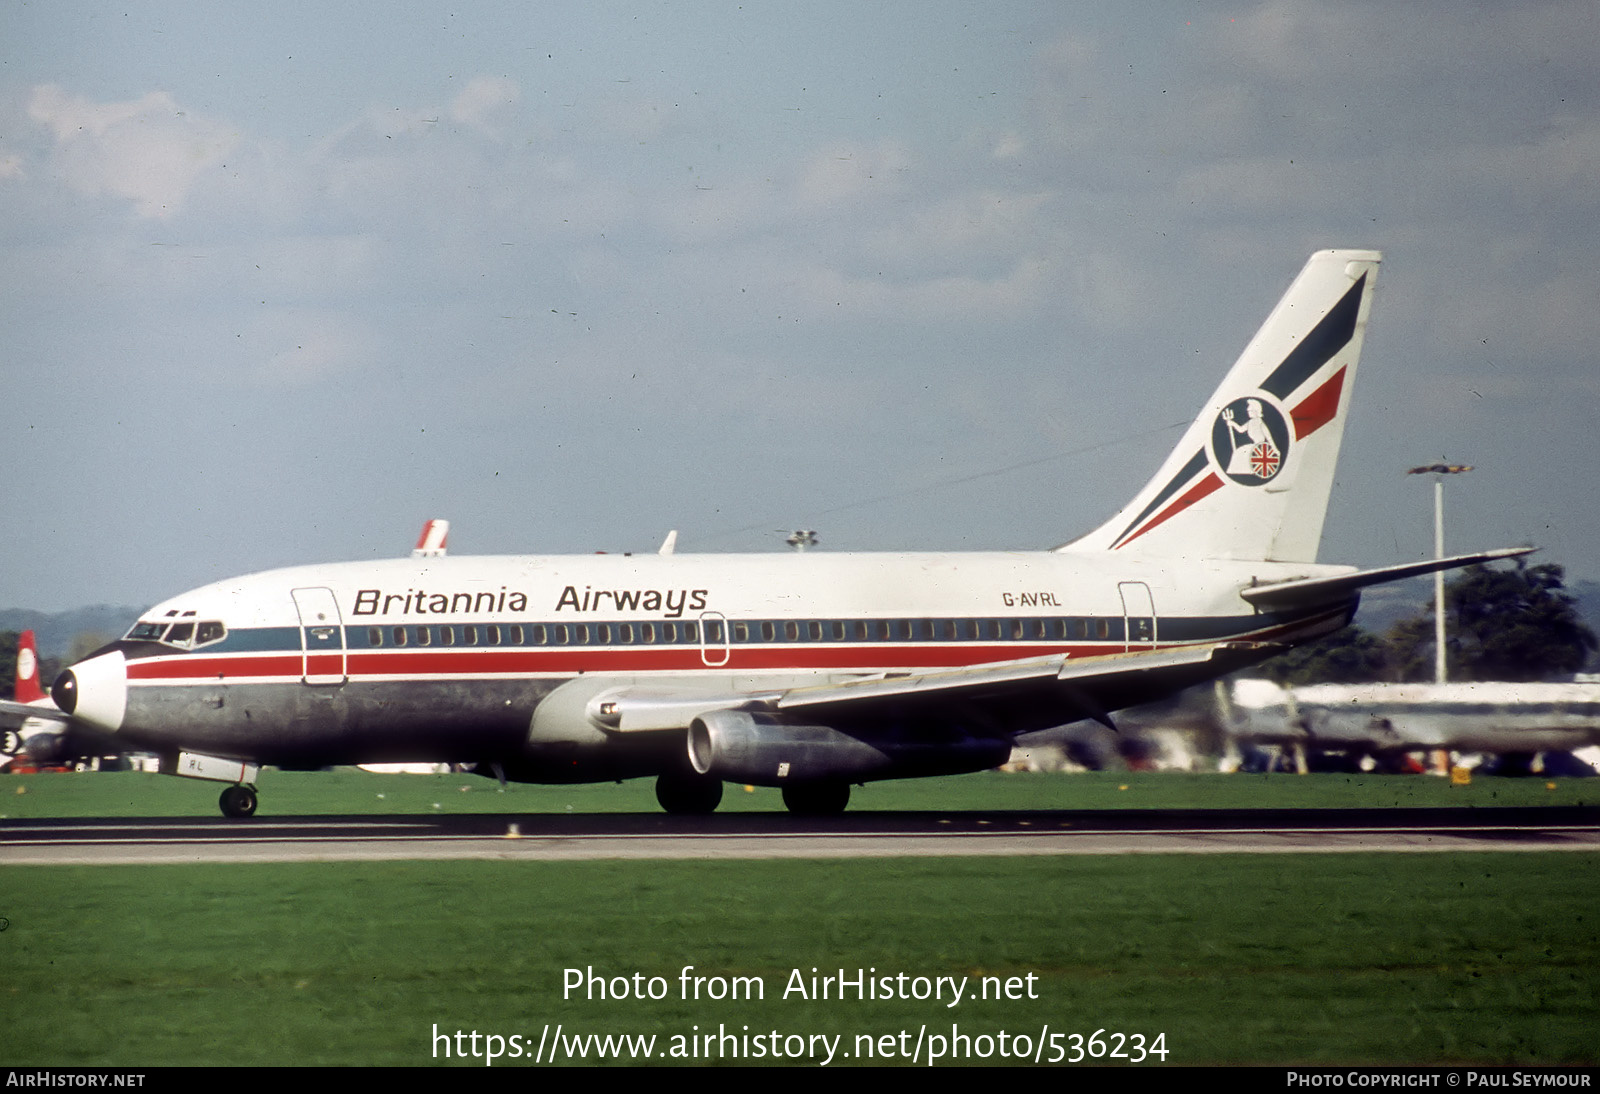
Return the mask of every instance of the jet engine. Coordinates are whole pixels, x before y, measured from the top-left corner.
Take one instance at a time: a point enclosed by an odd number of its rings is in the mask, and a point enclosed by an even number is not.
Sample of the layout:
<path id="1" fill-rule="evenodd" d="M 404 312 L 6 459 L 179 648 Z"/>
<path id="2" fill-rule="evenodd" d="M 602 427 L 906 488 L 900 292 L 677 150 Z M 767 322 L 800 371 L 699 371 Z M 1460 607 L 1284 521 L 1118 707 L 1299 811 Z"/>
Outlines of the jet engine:
<path id="1" fill-rule="evenodd" d="M 688 731 L 688 757 L 695 772 L 729 781 L 771 786 L 808 782 L 851 782 L 972 772 L 999 766 L 1010 754 L 1010 741 L 969 736 L 858 736 L 827 725 L 808 724 L 784 715 L 757 711 L 717 710 L 693 718 Z"/>

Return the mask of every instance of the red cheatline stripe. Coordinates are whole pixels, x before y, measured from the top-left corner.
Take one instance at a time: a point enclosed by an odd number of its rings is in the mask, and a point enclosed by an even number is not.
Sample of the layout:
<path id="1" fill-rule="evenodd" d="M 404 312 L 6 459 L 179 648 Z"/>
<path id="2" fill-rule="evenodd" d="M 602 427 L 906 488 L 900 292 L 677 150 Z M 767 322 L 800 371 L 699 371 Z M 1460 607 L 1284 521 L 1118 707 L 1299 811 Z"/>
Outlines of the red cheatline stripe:
<path id="1" fill-rule="evenodd" d="M 1291 415 L 1295 425 L 1295 440 L 1302 439 L 1332 420 L 1337 413 L 1346 369 L 1341 368 L 1328 380 L 1293 408 Z"/>
<path id="2" fill-rule="evenodd" d="M 1216 490 L 1222 485 L 1220 478 L 1212 472 L 1154 517 L 1137 532 L 1130 536 L 1117 546 L 1120 549 Z"/>
<path id="3" fill-rule="evenodd" d="M 433 650 L 358 650 L 349 652 L 345 664 L 351 678 L 376 676 L 463 677 L 500 674 L 569 675 L 585 672 L 748 670 L 789 670 L 878 671 L 889 669 L 958 667 L 1064 653 L 1076 659 L 1123 652 L 1123 643 L 1107 641 L 1099 644 L 1058 644 L 851 646 L 734 646 L 729 664 L 708 666 L 702 662 L 698 646 L 657 649 L 584 648 L 501 649 L 453 653 Z M 300 679 L 304 666 L 299 652 L 237 656 L 150 658 L 128 662 L 129 682 L 225 683 L 234 678 Z M 1258 641 L 1298 630 L 1338 616 L 1345 610 L 1339 607 L 1313 616 L 1209 641 Z M 338 656 L 319 653 L 313 657 L 313 673 L 338 673 Z M 1208 643 L 1163 643 L 1161 648 Z"/>

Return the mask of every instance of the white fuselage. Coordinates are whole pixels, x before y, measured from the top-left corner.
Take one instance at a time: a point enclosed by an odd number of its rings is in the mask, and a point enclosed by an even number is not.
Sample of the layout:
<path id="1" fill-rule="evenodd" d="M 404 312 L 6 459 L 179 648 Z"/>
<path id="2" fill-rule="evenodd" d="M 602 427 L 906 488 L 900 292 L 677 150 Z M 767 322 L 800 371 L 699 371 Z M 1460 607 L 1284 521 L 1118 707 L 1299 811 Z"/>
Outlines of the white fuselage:
<path id="1" fill-rule="evenodd" d="M 80 712 L 139 748 L 188 750 L 261 762 L 456 761 L 528 757 L 548 748 L 577 757 L 558 776 L 606 778 L 633 769 L 622 742 L 587 715 L 584 703 L 603 688 L 645 684 L 729 695 L 900 672 L 976 665 L 1050 655 L 1074 658 L 1232 640 L 1269 641 L 1335 629 L 1349 619 L 1354 600 L 1310 613 L 1260 613 L 1237 595 L 1243 586 L 1344 570 L 1306 564 L 1177 561 L 1094 553 L 842 554 L 808 552 L 785 555 L 462 556 L 309 566 L 260 573 L 199 588 L 151 608 L 124 643 L 125 691 L 120 710 L 89 705 Z M 546 702 L 566 685 L 571 702 Z"/>

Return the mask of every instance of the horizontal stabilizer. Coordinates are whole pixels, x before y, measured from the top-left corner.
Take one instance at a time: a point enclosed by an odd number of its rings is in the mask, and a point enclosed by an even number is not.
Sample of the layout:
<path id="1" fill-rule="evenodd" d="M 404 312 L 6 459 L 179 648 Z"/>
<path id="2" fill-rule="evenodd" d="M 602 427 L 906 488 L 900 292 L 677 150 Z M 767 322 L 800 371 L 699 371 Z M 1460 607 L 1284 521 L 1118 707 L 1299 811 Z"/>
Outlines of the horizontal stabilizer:
<path id="1" fill-rule="evenodd" d="M 1255 607 L 1267 610 L 1278 610 L 1336 601 L 1367 587 L 1475 564 L 1524 556 L 1538 548 L 1526 547 L 1500 549 L 1325 577 L 1308 578 L 1250 587 L 1241 590 L 1241 596 Z"/>

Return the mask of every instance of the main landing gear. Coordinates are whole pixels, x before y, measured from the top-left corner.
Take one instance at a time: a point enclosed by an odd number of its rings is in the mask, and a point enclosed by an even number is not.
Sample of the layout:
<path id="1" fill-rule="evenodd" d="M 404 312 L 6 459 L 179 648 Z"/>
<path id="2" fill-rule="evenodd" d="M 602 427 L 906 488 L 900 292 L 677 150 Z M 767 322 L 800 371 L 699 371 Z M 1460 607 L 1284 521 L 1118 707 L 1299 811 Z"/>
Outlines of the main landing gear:
<path id="1" fill-rule="evenodd" d="M 256 812 L 258 801 L 256 790 L 252 787 L 239 784 L 225 787 L 219 798 L 219 805 L 223 815 L 232 818 L 249 818 Z"/>
<path id="2" fill-rule="evenodd" d="M 657 777 L 656 794 L 659 803 L 667 813 L 677 815 L 708 815 L 714 812 L 721 800 L 723 792 L 723 783 L 720 778 L 684 772 L 680 773 L 665 773 Z"/>
<path id="3" fill-rule="evenodd" d="M 717 777 L 679 772 L 659 775 L 656 782 L 656 796 L 663 809 L 670 814 L 690 816 L 709 815 L 715 811 L 723 795 L 723 781 Z M 789 784 L 782 788 L 783 803 L 791 813 L 801 816 L 835 816 L 845 811 L 850 797 L 850 785 L 844 781 L 824 780 Z"/>
<path id="4" fill-rule="evenodd" d="M 837 781 L 815 781 L 785 785 L 782 791 L 783 802 L 792 814 L 807 816 L 832 816 L 843 813 L 851 796 L 849 783 Z"/>

